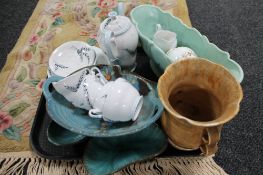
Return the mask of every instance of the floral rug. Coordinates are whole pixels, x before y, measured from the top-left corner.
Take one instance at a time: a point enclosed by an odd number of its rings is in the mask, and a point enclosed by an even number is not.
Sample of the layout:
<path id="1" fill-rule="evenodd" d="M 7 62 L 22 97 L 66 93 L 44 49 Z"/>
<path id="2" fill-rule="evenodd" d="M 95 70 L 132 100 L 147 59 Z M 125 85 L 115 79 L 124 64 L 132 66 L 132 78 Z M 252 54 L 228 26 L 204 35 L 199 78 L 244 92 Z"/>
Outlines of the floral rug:
<path id="1" fill-rule="evenodd" d="M 41 0 L 34 11 L 23 31 L 15 46 L 8 56 L 6 64 L 2 70 L 0 76 L 0 85 L 1 89 L 0 96 L 0 174 L 8 174 L 14 172 L 23 171 L 23 165 L 27 165 L 27 173 L 38 174 L 59 174 L 60 171 L 64 172 L 62 164 L 66 166 L 68 162 L 62 161 L 55 163 L 49 163 L 48 170 L 37 172 L 30 170 L 30 165 L 36 165 L 41 166 L 45 169 L 45 162 L 53 162 L 34 155 L 29 146 L 29 135 L 41 94 L 41 89 L 47 73 L 47 65 L 49 56 L 54 49 L 66 41 L 75 40 L 84 41 L 91 45 L 97 45 L 96 35 L 100 22 L 106 18 L 109 11 L 116 10 L 119 2 L 125 3 L 125 15 L 129 15 L 130 10 L 134 7 L 140 4 L 152 4 L 170 12 L 182 19 L 187 25 L 191 25 L 185 0 L 83 0 Z M 177 171 L 182 174 L 187 174 L 191 172 L 199 172 L 198 168 L 201 168 L 200 172 L 206 172 L 209 174 L 224 174 L 225 172 L 215 163 L 211 157 L 206 158 L 196 158 L 203 161 L 205 166 L 190 158 L 172 158 L 168 161 L 159 159 L 154 162 L 148 162 L 147 166 L 155 165 L 154 163 L 162 162 L 168 169 L 171 174 L 176 174 L 177 170 L 172 171 L 171 167 L 177 168 L 181 166 L 178 160 L 182 160 L 187 168 L 183 168 Z M 17 166 L 13 165 L 15 161 L 22 162 Z M 138 168 L 142 165 L 145 168 L 146 164 L 141 163 Z M 76 166 L 82 162 L 75 161 Z M 130 170 L 130 172 L 125 174 L 132 174 L 134 170 Z M 83 167 L 78 171 L 84 172 Z M 55 169 L 51 169 L 52 165 L 54 165 Z M 192 166 L 191 161 L 196 165 Z M 70 163 L 71 167 L 75 164 Z M 140 174 L 146 174 L 146 171 Z"/>

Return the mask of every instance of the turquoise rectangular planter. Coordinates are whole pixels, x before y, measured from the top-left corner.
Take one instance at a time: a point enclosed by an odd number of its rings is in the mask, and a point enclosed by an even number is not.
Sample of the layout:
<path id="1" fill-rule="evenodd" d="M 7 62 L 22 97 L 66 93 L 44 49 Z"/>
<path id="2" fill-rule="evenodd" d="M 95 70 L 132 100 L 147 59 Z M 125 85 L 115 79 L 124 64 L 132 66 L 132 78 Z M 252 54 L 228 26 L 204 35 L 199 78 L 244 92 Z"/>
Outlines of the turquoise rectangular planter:
<path id="1" fill-rule="evenodd" d="M 232 75 L 240 82 L 243 80 L 244 74 L 242 69 L 238 63 L 231 59 L 229 53 L 225 52 L 220 49 L 214 44 L 209 42 L 206 36 L 202 35 L 197 29 L 188 27 L 178 18 L 174 16 L 169 13 L 165 12 L 158 7 L 150 5 L 142 5 L 137 7 L 132 10 L 130 16 L 138 31 L 140 38 L 141 43 L 144 50 L 154 63 L 163 72 L 167 66 L 171 63 L 166 54 L 158 47 L 154 44 L 152 40 L 154 34 L 156 30 L 156 24 L 160 24 L 163 29 L 169 30 L 177 33 L 178 47 L 183 46 L 188 47 L 194 50 L 198 57 L 204 58 L 221 65 L 231 72 Z"/>

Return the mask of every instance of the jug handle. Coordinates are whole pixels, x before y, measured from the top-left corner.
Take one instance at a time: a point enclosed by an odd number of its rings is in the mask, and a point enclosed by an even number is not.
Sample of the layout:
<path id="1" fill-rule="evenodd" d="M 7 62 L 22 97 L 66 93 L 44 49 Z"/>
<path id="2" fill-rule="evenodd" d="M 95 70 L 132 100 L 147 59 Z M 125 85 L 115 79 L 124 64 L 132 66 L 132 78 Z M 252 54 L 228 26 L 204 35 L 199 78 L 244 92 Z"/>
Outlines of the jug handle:
<path id="1" fill-rule="evenodd" d="M 202 150 L 202 155 L 207 156 L 211 155 L 216 153 L 218 149 L 218 145 L 217 145 L 220 139 L 220 135 L 222 127 L 222 125 L 218 126 L 212 127 L 209 127 L 204 129 L 203 137 L 202 138 L 202 142 L 200 148 L 201 152 Z"/>
<path id="2" fill-rule="evenodd" d="M 111 31 L 107 30 L 105 33 L 105 45 L 107 53 L 110 58 L 111 62 L 115 61 L 117 58 L 115 58 L 112 52 L 111 47 L 111 45 L 114 41 L 114 45 L 115 43 L 114 33 Z"/>

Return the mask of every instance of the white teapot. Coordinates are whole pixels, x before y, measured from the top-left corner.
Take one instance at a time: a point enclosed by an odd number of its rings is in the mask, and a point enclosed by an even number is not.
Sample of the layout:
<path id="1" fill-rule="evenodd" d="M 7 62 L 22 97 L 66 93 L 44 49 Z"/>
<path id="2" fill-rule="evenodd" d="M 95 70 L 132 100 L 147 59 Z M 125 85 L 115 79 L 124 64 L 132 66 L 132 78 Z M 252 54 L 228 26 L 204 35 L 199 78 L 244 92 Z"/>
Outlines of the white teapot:
<path id="1" fill-rule="evenodd" d="M 118 14 L 114 11 L 113 11 L 109 13 L 108 18 L 103 21 L 100 25 L 100 27 L 98 33 L 97 38 L 99 45 L 101 48 L 107 55 L 110 59 L 113 64 L 117 64 L 121 66 L 122 68 L 126 68 L 130 70 L 136 67 L 136 55 L 137 51 L 136 50 L 138 43 L 138 34 L 136 29 L 128 17 L 124 16 L 116 15 Z"/>

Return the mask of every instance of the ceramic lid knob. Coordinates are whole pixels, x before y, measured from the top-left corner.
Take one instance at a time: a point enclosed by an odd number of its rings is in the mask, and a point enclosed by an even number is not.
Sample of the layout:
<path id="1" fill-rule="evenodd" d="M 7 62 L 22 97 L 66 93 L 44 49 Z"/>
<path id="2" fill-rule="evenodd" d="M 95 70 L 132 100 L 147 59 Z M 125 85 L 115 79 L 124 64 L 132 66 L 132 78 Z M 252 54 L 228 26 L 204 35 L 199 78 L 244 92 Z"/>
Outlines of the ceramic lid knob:
<path id="1" fill-rule="evenodd" d="M 113 11 L 108 13 L 108 17 L 112 20 L 115 20 L 117 15 L 117 12 Z"/>

